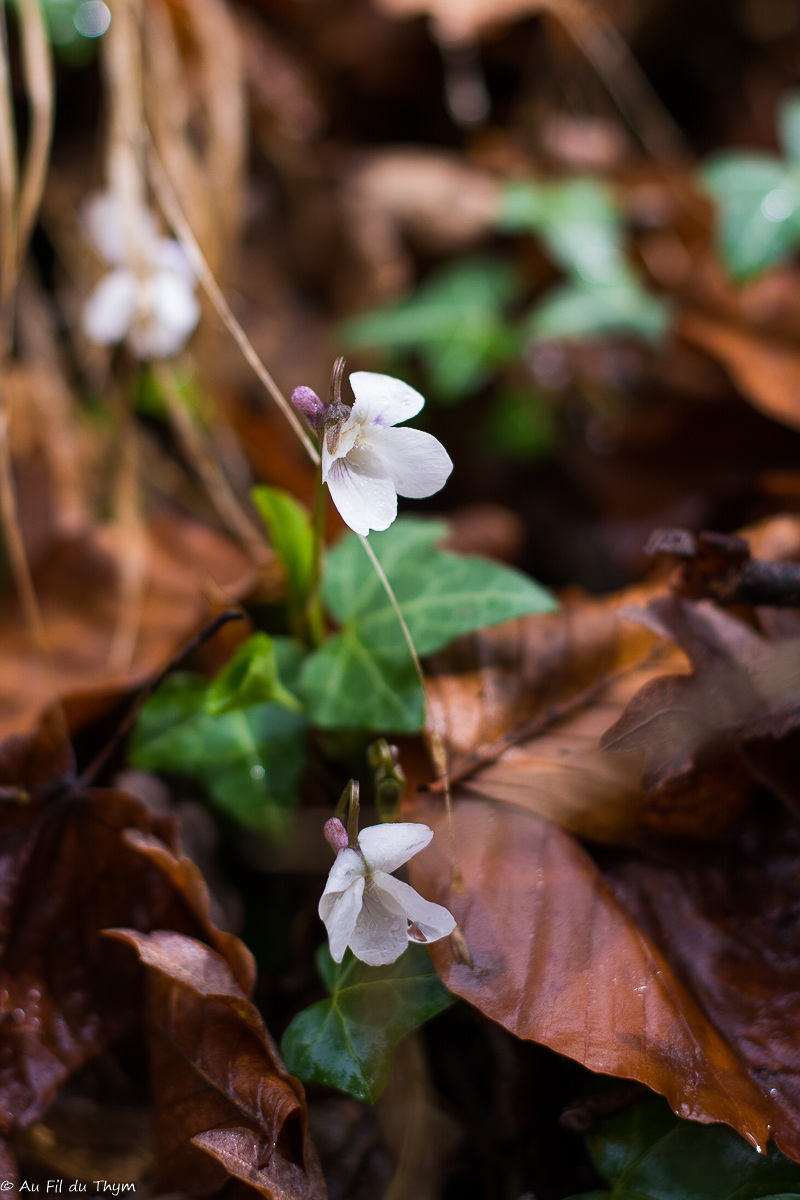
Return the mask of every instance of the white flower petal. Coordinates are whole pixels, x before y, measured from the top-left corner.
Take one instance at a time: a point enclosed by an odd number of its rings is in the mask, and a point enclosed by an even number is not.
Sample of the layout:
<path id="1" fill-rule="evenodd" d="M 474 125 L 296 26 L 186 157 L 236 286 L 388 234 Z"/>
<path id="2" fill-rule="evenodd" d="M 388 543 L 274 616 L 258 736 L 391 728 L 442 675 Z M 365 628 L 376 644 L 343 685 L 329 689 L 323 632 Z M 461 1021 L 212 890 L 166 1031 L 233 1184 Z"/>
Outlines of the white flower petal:
<path id="1" fill-rule="evenodd" d="M 129 340 L 134 353 L 143 358 L 169 357 L 180 351 L 199 320 L 200 308 L 191 283 L 184 276 L 170 270 L 159 270 L 152 275 L 144 282 L 143 293 L 145 311 L 139 317 L 132 328 Z"/>
<path id="2" fill-rule="evenodd" d="M 433 832 L 428 826 L 418 823 L 386 823 L 365 828 L 359 833 L 359 846 L 369 868 L 374 871 L 392 872 L 429 844 L 433 836 Z"/>
<path id="3" fill-rule="evenodd" d="M 447 909 L 424 899 L 409 885 L 383 872 L 375 872 L 372 883 L 374 888 L 380 892 L 388 908 L 390 903 L 389 896 L 401 907 L 409 920 L 415 923 L 427 942 L 435 941 L 450 934 L 456 926 L 456 920 Z"/>
<path id="4" fill-rule="evenodd" d="M 98 252 L 111 266 L 123 266 L 128 260 L 130 249 L 127 242 L 122 209 L 113 193 L 101 193 L 90 197 L 84 207 L 83 214 L 84 225 Z M 150 211 L 144 208 L 140 213 L 136 234 L 143 259 L 148 262 L 154 261 L 158 239 L 156 223 Z"/>
<path id="5" fill-rule="evenodd" d="M 87 336 L 93 341 L 102 345 L 111 344 L 121 341 L 129 329 L 136 310 L 137 284 L 134 274 L 122 268 L 110 273 L 96 286 L 85 303 L 82 314 L 82 326 Z"/>
<path id="6" fill-rule="evenodd" d="M 331 956 L 335 962 L 340 963 L 346 949 L 352 938 L 363 909 L 362 905 L 365 888 L 365 878 L 361 876 L 352 881 L 348 887 L 342 892 L 323 895 L 319 908 L 319 914 L 326 926 Z"/>
<path id="7" fill-rule="evenodd" d="M 373 966 L 385 965 L 394 962 L 404 951 L 408 944 L 408 923 L 402 907 L 387 890 L 375 886 L 373 881 L 369 880 L 364 890 L 362 907 L 356 922 L 354 931 L 349 940 L 349 944 L 353 952 L 361 961 Z"/>
<path id="8" fill-rule="evenodd" d="M 409 385 L 393 377 L 371 372 L 359 371 L 350 375 L 349 379 L 356 401 L 353 411 L 359 421 L 384 427 L 391 426 L 415 416 L 424 407 L 424 397 Z"/>
<path id="9" fill-rule="evenodd" d="M 391 479 L 386 475 L 379 459 L 365 451 L 352 450 L 346 458 L 337 459 L 331 466 L 326 481 L 335 505 L 346 524 L 357 533 L 367 535 L 371 529 L 380 531 L 389 527 L 397 516 L 397 495 Z"/>
<path id="10" fill-rule="evenodd" d="M 339 852 L 329 874 L 323 894 L 323 901 L 329 894 L 342 892 L 357 878 L 365 876 L 368 871 L 363 857 L 356 849 L 346 848 Z"/>
<path id="11" fill-rule="evenodd" d="M 444 485 L 453 469 L 453 463 L 443 445 L 432 435 L 421 430 L 405 428 L 373 428 L 370 432 L 370 445 L 380 457 L 399 495 L 411 498 L 423 498 L 438 492 Z"/>
<path id="12" fill-rule="evenodd" d="M 172 239 L 162 238 L 158 240 L 156 248 L 155 265 L 159 268 L 173 271 L 181 275 L 194 285 L 196 281 L 196 275 L 180 243 Z"/>

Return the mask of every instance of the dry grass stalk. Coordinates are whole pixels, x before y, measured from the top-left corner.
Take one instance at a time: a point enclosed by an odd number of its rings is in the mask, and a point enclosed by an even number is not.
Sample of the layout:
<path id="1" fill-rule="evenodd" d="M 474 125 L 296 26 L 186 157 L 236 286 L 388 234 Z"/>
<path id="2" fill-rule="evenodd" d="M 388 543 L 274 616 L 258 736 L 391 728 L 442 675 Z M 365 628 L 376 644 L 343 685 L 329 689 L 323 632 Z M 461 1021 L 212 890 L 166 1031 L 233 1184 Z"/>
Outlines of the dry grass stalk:
<path id="1" fill-rule="evenodd" d="M 17 334 L 18 350 L 31 379 L 30 397 L 37 414 L 37 432 L 47 462 L 55 498 L 55 518 L 58 532 L 65 537 L 73 536 L 90 525 L 90 513 L 81 476 L 80 456 L 74 418 L 74 400 L 61 365 L 51 311 L 32 271 L 29 267 L 22 272 L 17 291 Z"/>
<path id="2" fill-rule="evenodd" d="M 182 398 L 173 372 L 167 364 L 161 363 L 153 368 L 167 407 L 172 428 L 186 456 L 199 475 L 218 514 L 229 530 L 260 567 L 273 563 L 273 557 L 261 533 L 242 507 L 234 493 L 207 438 L 202 431 Z"/>
<path id="3" fill-rule="evenodd" d="M 53 674 L 45 630 L 31 575 L 19 521 L 10 449 L 8 414 L 2 376 L 11 341 L 13 299 L 20 268 L 43 190 L 52 129 L 53 103 L 52 69 L 49 46 L 38 0 L 21 0 L 19 7 L 23 76 L 31 114 L 29 142 L 21 187 L 17 152 L 5 11 L 0 16 L 0 511 L 2 515 L 3 534 L 24 619 L 52 681 Z"/>
<path id="4" fill-rule="evenodd" d="M 107 666 L 110 671 L 124 675 L 128 674 L 132 665 L 140 630 L 144 595 L 147 560 L 146 535 L 142 518 L 139 479 L 139 458 L 137 432 L 134 418 L 121 403 L 123 427 L 121 441 L 121 456 L 115 490 L 114 516 L 118 529 L 119 602 L 116 623 L 107 659 Z"/>

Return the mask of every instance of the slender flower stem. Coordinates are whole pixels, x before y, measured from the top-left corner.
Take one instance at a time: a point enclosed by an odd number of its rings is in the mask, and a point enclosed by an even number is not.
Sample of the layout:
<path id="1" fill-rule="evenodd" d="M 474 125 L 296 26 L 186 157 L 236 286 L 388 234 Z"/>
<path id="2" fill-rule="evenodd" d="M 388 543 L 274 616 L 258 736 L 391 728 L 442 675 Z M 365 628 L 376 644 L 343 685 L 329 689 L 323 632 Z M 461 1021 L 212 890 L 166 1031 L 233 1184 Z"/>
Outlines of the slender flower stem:
<path id="1" fill-rule="evenodd" d="M 306 608 L 306 616 L 309 634 L 314 647 L 321 645 L 325 635 L 324 619 L 321 598 L 321 587 L 324 563 L 324 545 L 326 498 L 326 488 L 318 472 L 315 499 L 313 528 L 314 544 L 313 551 L 314 557 L 312 583 L 309 593 Z"/>
<path id="2" fill-rule="evenodd" d="M 148 143 L 149 178 L 158 201 L 214 309 L 238 345 L 248 363 L 287 419 L 315 466 L 320 464 L 320 455 L 288 401 L 280 390 L 230 308 L 188 223 L 177 196 L 151 139 Z"/>
<path id="3" fill-rule="evenodd" d="M 451 794 L 449 779 L 446 747 L 437 727 L 420 660 L 410 632 L 391 585 L 367 537 L 359 534 L 359 538 L 370 559 L 398 619 L 418 675 L 424 696 L 426 712 L 426 726 L 428 731 L 434 763 L 440 785 L 444 795 L 450 845 L 450 878 L 453 889 L 461 894 L 464 890 L 463 878 L 457 858 Z"/>

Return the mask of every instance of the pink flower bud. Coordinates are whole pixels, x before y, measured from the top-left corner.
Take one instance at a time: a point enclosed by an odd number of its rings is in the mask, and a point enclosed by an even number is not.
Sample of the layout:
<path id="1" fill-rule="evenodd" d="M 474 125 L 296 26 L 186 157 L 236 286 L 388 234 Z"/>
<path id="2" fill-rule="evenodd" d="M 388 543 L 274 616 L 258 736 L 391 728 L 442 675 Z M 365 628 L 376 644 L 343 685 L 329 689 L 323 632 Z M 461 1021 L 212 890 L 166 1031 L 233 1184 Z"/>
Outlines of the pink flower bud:
<path id="1" fill-rule="evenodd" d="M 291 402 L 296 412 L 303 417 L 313 430 L 317 430 L 319 418 L 325 407 L 323 403 L 314 391 L 309 387 L 303 385 L 294 389 L 291 395 Z"/>
<path id="2" fill-rule="evenodd" d="M 336 853 L 348 847 L 348 837 L 346 829 L 340 820 L 336 817 L 332 817 L 325 823 L 324 830 L 324 836 Z"/>

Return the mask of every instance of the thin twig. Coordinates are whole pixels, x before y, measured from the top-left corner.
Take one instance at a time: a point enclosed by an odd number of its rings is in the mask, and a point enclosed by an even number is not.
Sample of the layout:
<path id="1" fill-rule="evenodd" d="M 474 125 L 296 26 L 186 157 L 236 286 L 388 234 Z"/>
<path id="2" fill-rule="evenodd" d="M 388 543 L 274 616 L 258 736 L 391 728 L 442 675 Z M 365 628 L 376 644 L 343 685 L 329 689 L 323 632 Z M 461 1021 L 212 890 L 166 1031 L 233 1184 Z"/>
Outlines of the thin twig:
<path id="1" fill-rule="evenodd" d="M 464 891 L 463 878 L 457 858 L 451 794 L 446 747 L 437 727 L 433 708 L 431 704 L 421 663 L 410 632 L 391 585 L 367 537 L 359 534 L 360 539 L 383 586 L 400 624 L 422 688 L 426 711 L 426 721 L 434 763 L 444 796 L 450 846 L 450 875 L 452 888 L 459 893 Z"/>
<path id="2" fill-rule="evenodd" d="M 176 669 L 195 651 L 216 634 L 218 630 L 231 621 L 243 619 L 244 614 L 240 610 L 230 609 L 217 616 L 206 626 L 186 645 L 177 652 L 163 671 L 149 684 L 139 692 L 125 717 L 109 740 L 77 780 L 79 785 L 86 786 L 90 785 L 128 734 L 141 710 L 169 673 Z"/>
<path id="3" fill-rule="evenodd" d="M 166 363 L 153 364 L 152 368 L 165 401 L 172 426 L 185 454 L 198 473 L 218 514 L 227 527 L 257 564 L 263 566 L 272 562 L 272 556 L 264 538 L 241 506 L 219 464 L 181 395 L 173 369 Z"/>
<path id="4" fill-rule="evenodd" d="M 231 310 L 186 220 L 176 194 L 168 177 L 152 140 L 148 139 L 149 177 L 157 199 L 214 309 L 238 345 L 248 363 L 287 419 L 314 464 L 320 465 L 320 456 L 291 406 L 264 365 L 242 327 Z"/>

